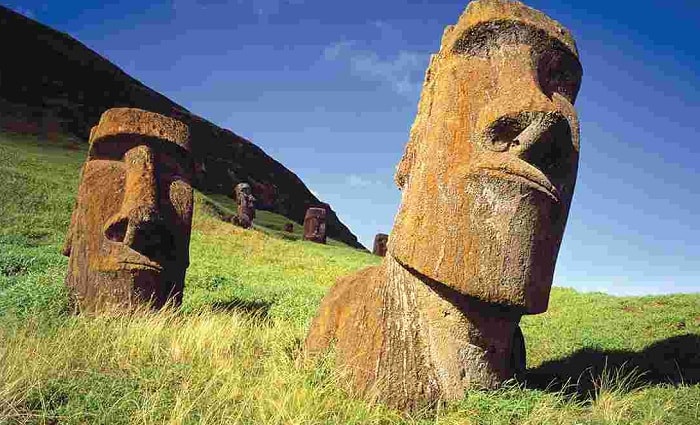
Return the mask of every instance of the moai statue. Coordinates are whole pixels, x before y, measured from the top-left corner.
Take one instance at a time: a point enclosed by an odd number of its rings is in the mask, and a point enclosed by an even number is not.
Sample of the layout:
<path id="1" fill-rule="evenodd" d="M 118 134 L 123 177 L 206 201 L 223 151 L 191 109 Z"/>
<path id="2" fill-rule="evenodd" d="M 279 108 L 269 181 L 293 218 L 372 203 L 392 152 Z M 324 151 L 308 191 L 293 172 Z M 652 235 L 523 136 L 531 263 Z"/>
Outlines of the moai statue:
<path id="1" fill-rule="evenodd" d="M 293 223 L 288 223 L 290 222 L 286 223 L 285 223 L 284 227 L 284 231 L 289 233 L 293 233 L 294 228 Z"/>
<path id="2" fill-rule="evenodd" d="M 235 187 L 235 194 L 238 206 L 236 221 L 238 225 L 244 228 L 251 228 L 255 217 L 255 198 L 252 194 L 251 186 L 248 183 L 242 182 Z"/>
<path id="3" fill-rule="evenodd" d="M 373 249 L 373 254 L 382 257 L 386 256 L 388 239 L 389 235 L 380 233 L 375 236 L 374 240 Z"/>
<path id="4" fill-rule="evenodd" d="M 304 239 L 323 244 L 326 244 L 326 212 L 325 208 L 319 207 L 310 207 L 307 211 L 304 220 Z"/>
<path id="5" fill-rule="evenodd" d="M 397 168 L 395 179 L 403 194 L 383 263 L 339 280 L 323 300 L 306 340 L 306 349 L 315 354 L 334 345 L 339 366 L 348 371 L 357 389 L 394 407 L 411 411 L 441 400 L 463 399 L 467 390 L 494 388 L 524 367 L 524 344 L 518 324 L 522 314 L 538 314 L 547 309 L 554 268 L 574 189 L 579 153 L 579 127 L 574 105 L 583 74 L 574 40 L 568 30 L 542 13 L 512 0 L 478 0 L 471 2 L 456 24 L 445 29 L 439 52 L 432 57 L 426 75 L 416 117 L 405 152 Z"/>
<path id="6" fill-rule="evenodd" d="M 193 166 L 191 157 L 189 128 L 183 123 L 155 113 L 129 108 L 116 108 L 105 111 L 91 132 L 88 155 L 82 169 L 76 204 L 64 248 L 64 254 L 70 257 L 66 283 L 82 312 L 96 312 L 116 308 L 129 310 L 140 304 L 149 304 L 156 309 L 169 302 L 178 306 L 182 299 L 185 273 L 189 263 L 189 247 L 193 202 L 191 183 Z"/>

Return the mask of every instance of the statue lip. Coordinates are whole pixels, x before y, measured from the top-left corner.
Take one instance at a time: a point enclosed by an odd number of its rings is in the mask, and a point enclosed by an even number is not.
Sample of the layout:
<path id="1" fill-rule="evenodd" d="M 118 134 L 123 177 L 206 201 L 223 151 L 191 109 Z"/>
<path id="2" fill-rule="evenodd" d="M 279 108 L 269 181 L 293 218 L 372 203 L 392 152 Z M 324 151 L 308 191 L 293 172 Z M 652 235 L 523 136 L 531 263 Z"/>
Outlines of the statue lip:
<path id="1" fill-rule="evenodd" d="M 156 263 L 144 261 L 140 262 L 132 261 L 121 261 L 117 263 L 127 269 L 137 270 L 140 269 L 145 269 L 154 270 L 162 273 L 163 268 Z"/>
<path id="2" fill-rule="evenodd" d="M 491 174 L 492 173 L 498 177 L 514 180 L 525 184 L 547 195 L 556 203 L 560 202 L 559 192 L 549 179 L 538 169 L 524 161 L 517 158 L 513 158 L 505 161 L 501 158 L 497 161 L 486 161 L 478 166 L 478 170 Z"/>

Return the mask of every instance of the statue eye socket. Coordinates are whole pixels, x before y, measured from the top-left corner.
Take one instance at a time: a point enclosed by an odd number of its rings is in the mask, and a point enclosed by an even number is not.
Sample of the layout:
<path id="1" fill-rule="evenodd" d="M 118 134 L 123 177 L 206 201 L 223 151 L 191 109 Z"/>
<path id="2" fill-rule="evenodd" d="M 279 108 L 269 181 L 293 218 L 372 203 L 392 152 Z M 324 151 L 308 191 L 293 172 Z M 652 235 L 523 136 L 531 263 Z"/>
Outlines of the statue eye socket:
<path id="1" fill-rule="evenodd" d="M 128 141 L 124 141 L 116 139 L 108 139 L 106 140 L 100 141 L 93 143 L 89 150 L 88 160 L 124 161 L 124 154 L 135 145 Z"/>
<path id="2" fill-rule="evenodd" d="M 537 70 L 539 83 L 542 90 L 549 98 L 555 93 L 558 93 L 565 97 L 573 104 L 579 90 L 582 71 L 579 63 L 570 53 L 559 50 L 548 50 L 541 53 L 538 58 L 537 65 Z"/>

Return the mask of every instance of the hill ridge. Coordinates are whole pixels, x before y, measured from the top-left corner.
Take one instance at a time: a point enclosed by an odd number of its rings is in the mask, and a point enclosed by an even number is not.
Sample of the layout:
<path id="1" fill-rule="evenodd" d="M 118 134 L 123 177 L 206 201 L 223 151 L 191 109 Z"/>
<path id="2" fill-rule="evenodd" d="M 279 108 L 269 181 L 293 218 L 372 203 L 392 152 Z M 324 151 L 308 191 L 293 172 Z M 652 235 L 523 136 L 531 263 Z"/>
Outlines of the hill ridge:
<path id="1" fill-rule="evenodd" d="M 258 201 L 258 208 L 281 214 L 301 224 L 307 208 L 326 204 L 314 196 L 299 177 L 252 142 L 199 116 L 142 83 L 73 37 L 13 11 L 0 5 L 0 37 L 6 40 L 22 40 L 22 43 L 7 43 L 6 57 L 13 58 L 0 64 L 0 128 L 21 133 L 41 134 L 49 137 L 55 133 L 67 133 L 86 140 L 91 126 L 97 123 L 102 112 L 112 107 L 137 107 L 182 120 L 190 126 L 193 140 L 193 153 L 196 168 L 195 187 L 204 192 L 231 195 L 236 184 L 244 180 L 249 182 Z M 365 249 L 358 241 L 356 236 L 340 221 L 336 213 L 329 207 L 327 230 L 329 236 L 356 248 Z"/>

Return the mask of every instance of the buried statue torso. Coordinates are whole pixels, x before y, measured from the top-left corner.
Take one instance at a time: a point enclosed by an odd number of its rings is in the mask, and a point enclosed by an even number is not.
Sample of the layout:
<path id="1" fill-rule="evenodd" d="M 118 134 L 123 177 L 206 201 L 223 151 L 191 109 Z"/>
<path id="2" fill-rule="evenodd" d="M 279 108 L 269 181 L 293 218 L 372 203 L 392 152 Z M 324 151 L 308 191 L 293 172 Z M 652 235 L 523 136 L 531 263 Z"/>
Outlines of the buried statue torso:
<path id="1" fill-rule="evenodd" d="M 518 323 L 522 315 L 546 311 L 556 259 L 573 193 L 578 163 L 579 133 L 577 117 L 573 106 L 582 74 L 574 41 L 568 31 L 545 15 L 518 2 L 506 0 L 478 0 L 471 3 L 455 26 L 448 27 L 427 71 L 417 115 L 405 153 L 397 169 L 396 180 L 403 193 L 383 264 L 340 279 L 323 301 L 305 343 L 312 354 L 334 347 L 339 365 L 351 375 L 353 384 L 368 397 L 375 397 L 395 407 L 411 410 L 445 399 L 461 399 L 470 388 L 494 388 L 523 368 L 524 349 Z"/>

